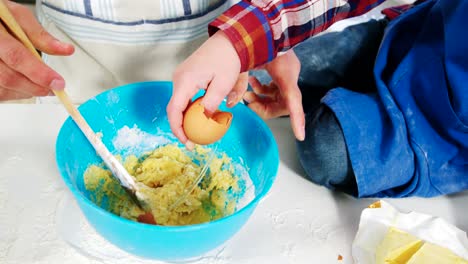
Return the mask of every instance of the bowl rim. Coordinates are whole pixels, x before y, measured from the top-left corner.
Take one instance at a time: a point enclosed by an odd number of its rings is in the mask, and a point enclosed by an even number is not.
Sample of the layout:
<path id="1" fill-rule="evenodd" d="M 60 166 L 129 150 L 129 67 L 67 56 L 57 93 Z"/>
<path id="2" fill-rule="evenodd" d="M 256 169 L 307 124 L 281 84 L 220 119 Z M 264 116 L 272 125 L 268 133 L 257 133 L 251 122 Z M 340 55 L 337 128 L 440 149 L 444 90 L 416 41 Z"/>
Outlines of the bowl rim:
<path id="1" fill-rule="evenodd" d="M 275 138 L 271 130 L 263 120 L 258 115 L 245 105 L 242 105 L 247 111 L 252 113 L 254 118 L 266 132 L 272 140 L 274 151 L 274 158 L 277 162 L 275 167 L 272 171 L 273 175 L 269 184 L 251 201 L 240 209 L 229 215 L 216 220 L 197 224 L 177 226 L 168 226 L 148 224 L 130 220 L 112 213 L 102 208 L 83 195 L 72 183 L 70 179 L 63 175 L 68 175 L 64 167 L 58 165 L 63 163 L 63 155 L 58 155 L 62 152 L 61 147 L 66 140 L 60 140 L 64 135 L 64 127 L 70 122 L 75 123 L 69 115 L 65 121 L 64 121 L 58 133 L 55 146 L 56 152 L 56 163 L 62 179 L 75 198 L 82 203 L 90 206 L 97 211 L 118 221 L 131 225 L 136 228 L 143 229 L 162 230 L 172 232 L 182 232 L 198 230 L 205 228 L 209 226 L 221 224 L 226 221 L 240 215 L 245 211 L 249 210 L 253 207 L 255 208 L 259 202 L 263 200 L 271 189 L 276 179 L 278 172 L 280 163 L 278 146 Z M 172 81 L 145 81 L 126 84 L 114 87 L 102 92 L 87 100 L 78 107 L 78 111 L 83 106 L 89 102 L 95 100 L 99 97 L 110 92 L 121 89 L 125 89 L 134 86 L 139 86 L 168 84 L 172 87 Z M 79 203 L 81 210 L 83 210 L 80 203 Z M 88 217 L 84 213 L 86 220 Z"/>

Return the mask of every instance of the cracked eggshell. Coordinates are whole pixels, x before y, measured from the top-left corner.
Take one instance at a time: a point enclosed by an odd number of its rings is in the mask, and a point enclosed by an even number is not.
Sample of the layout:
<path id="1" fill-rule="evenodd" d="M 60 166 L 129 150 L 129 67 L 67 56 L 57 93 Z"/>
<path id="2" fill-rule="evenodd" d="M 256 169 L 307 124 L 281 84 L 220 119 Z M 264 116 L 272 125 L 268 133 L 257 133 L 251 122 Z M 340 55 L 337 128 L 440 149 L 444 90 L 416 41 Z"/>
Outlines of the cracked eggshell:
<path id="1" fill-rule="evenodd" d="M 189 105 L 184 113 L 183 126 L 184 131 L 189 140 L 200 145 L 205 145 L 213 143 L 222 138 L 229 128 L 232 120 L 232 113 L 227 112 L 217 111 L 210 118 L 205 115 L 205 110 L 201 103 L 202 97 L 200 97 Z"/>

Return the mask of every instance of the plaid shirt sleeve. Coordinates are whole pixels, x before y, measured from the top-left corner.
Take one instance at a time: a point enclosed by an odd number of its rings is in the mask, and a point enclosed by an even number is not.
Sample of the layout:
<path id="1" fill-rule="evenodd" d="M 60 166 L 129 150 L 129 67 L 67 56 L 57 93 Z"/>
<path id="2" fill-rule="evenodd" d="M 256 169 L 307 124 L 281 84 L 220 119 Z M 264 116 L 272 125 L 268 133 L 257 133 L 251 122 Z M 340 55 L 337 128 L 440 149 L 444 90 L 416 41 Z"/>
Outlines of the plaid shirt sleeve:
<path id="1" fill-rule="evenodd" d="M 274 59 L 278 53 L 289 49 L 310 37 L 325 30 L 334 23 L 342 19 L 362 15 L 386 0 L 383 0 L 279 0 L 242 0 L 209 24 L 209 34 L 213 35 L 217 30 L 222 30 L 232 42 L 239 56 L 241 63 L 241 72 L 260 66 Z"/>
<path id="2" fill-rule="evenodd" d="M 403 5 L 387 8 L 383 10 L 382 9 L 382 14 L 384 14 L 385 15 L 387 19 L 392 20 L 399 16 L 413 7 L 415 7 L 414 6 L 426 1 L 427 0 L 418 0 L 411 4 Z"/>

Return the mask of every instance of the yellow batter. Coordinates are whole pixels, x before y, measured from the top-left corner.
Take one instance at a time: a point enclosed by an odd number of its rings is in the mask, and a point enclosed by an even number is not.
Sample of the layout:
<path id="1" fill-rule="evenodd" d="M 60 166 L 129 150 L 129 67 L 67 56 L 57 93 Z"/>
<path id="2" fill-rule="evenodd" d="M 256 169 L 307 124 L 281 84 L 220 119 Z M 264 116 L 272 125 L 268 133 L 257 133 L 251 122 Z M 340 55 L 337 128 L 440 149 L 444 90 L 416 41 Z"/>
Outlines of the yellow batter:
<path id="1" fill-rule="evenodd" d="M 224 154 L 221 158 L 215 157 L 211 164 L 207 173 L 203 180 L 194 190 L 183 203 L 171 211 L 167 208 L 172 204 L 186 191 L 199 174 L 210 150 L 200 147 L 196 149 L 198 160 L 202 165 L 198 165 L 182 149 L 175 145 L 166 145 L 144 155 L 139 159 L 135 156 L 129 156 L 125 158 L 124 166 L 144 190 L 145 194 L 151 202 L 152 213 L 157 225 L 185 225 L 201 223 L 215 220 L 233 213 L 237 202 L 233 197 L 239 196 L 238 178 L 234 176 L 234 170 L 229 158 Z M 86 171 L 84 175 L 85 188 L 92 193 L 91 199 L 98 205 L 116 214 L 128 219 L 136 221 L 139 216 L 145 213 L 137 206 L 133 202 L 109 171 L 93 164 Z"/>

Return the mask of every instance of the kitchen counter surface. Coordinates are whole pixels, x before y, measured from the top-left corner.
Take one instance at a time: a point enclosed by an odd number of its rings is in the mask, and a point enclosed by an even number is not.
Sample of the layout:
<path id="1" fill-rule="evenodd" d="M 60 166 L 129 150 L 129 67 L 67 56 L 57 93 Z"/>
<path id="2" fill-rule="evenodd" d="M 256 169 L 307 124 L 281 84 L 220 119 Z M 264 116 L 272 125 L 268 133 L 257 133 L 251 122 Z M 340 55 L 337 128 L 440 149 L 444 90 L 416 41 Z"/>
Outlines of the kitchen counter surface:
<path id="1" fill-rule="evenodd" d="M 87 223 L 61 179 L 55 163 L 55 141 L 60 127 L 67 116 L 61 105 L 13 105 L 0 105 L 0 212 L 0 263 L 160 263 L 136 259 L 119 250 L 97 235 Z M 296 156 L 294 139 L 289 126 L 289 120 L 285 118 L 267 122 L 278 142 L 281 159 L 277 180 L 266 199 L 261 202 L 251 218 L 241 230 L 222 247 L 202 258 L 198 263 L 352 263 L 351 244 L 357 230 L 361 211 L 377 199 L 356 199 L 315 185 L 305 179 Z M 402 211 L 413 210 L 442 217 L 464 230 L 468 230 L 468 192 L 460 194 L 429 199 L 412 198 L 395 200 L 385 199 Z M 340 254 L 344 259 L 338 260 Z"/>

